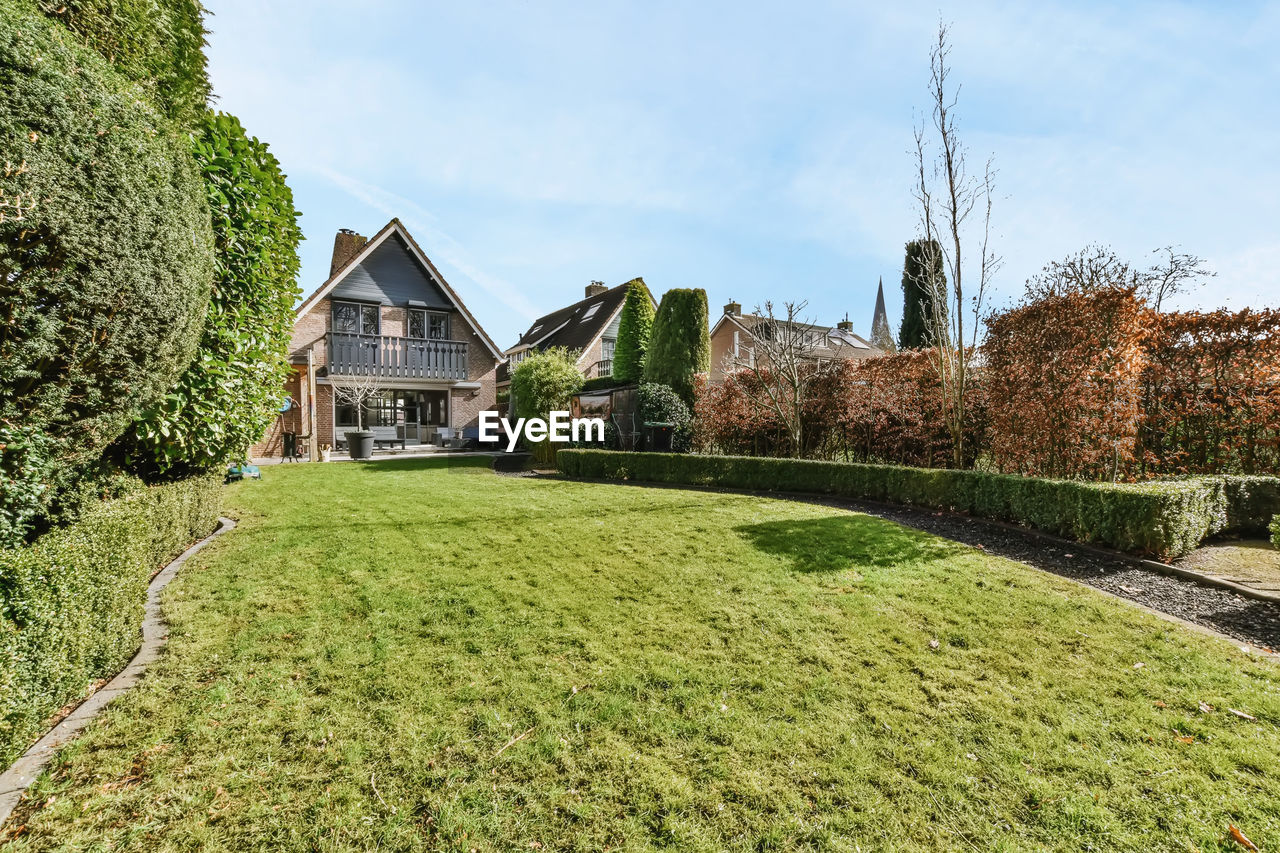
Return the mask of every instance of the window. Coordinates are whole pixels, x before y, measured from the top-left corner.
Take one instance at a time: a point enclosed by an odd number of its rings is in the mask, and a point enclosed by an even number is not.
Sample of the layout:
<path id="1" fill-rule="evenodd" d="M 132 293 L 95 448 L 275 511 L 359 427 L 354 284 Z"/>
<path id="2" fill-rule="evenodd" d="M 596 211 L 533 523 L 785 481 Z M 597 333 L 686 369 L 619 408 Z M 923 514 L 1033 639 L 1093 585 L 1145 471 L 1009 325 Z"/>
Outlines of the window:
<path id="1" fill-rule="evenodd" d="M 602 338 L 602 360 L 608 361 L 613 359 L 616 343 L 616 339 L 610 338 Z"/>
<path id="2" fill-rule="evenodd" d="M 426 337 L 426 319 L 424 311 L 416 310 L 410 310 L 408 314 L 408 331 L 407 336 L 411 338 L 421 339 Z"/>
<path id="3" fill-rule="evenodd" d="M 365 305 L 343 302 L 333 302 L 332 319 L 333 331 L 341 333 L 375 335 L 379 333 L 379 310 L 377 305 Z"/>
<path id="4" fill-rule="evenodd" d="M 592 318 L 598 311 L 602 303 L 595 303 L 587 308 L 581 319 L 584 321 Z"/>
<path id="5" fill-rule="evenodd" d="M 448 316 L 444 314 L 432 313 L 428 315 L 429 324 L 427 336 L 432 339 L 439 340 L 444 340 L 448 338 Z"/>

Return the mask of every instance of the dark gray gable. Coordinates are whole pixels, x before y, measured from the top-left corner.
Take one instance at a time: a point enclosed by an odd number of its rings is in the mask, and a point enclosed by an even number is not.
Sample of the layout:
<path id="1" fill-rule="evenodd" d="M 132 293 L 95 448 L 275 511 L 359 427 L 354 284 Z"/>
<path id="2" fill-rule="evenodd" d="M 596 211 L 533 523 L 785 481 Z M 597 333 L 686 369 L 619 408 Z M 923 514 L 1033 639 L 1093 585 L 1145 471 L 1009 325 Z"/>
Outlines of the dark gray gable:
<path id="1" fill-rule="evenodd" d="M 329 294 L 331 298 L 369 301 L 402 306 L 412 301 L 425 303 L 430 308 L 449 309 L 453 307 L 451 301 L 426 270 L 414 259 L 398 234 L 392 234 L 367 257 L 347 273 L 343 279 Z"/>

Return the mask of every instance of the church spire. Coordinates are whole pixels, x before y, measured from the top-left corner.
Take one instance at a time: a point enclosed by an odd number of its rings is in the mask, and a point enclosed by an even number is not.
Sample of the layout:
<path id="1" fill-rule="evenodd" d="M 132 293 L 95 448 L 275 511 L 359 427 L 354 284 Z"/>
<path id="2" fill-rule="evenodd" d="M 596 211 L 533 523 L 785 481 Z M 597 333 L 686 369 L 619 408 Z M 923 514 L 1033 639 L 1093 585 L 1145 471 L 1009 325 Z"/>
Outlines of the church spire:
<path id="1" fill-rule="evenodd" d="M 881 276 L 879 282 L 871 330 L 870 343 L 886 352 L 892 352 L 896 350 L 888 321 L 883 288 L 883 280 Z"/>

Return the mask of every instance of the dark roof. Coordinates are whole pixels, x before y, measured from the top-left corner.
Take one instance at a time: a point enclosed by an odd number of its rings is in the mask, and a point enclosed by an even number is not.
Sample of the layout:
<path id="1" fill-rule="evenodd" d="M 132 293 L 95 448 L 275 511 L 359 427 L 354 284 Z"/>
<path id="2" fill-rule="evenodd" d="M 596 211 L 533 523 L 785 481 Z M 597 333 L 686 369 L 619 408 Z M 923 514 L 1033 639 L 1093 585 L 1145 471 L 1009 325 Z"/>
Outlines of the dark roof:
<path id="1" fill-rule="evenodd" d="M 594 296 L 588 297 L 537 319 L 508 352 L 521 347 L 529 347 L 541 350 L 557 347 L 564 347 L 571 350 L 581 350 L 588 346 L 607 325 L 625 300 L 627 288 L 633 282 L 629 281 Z M 632 280 L 644 284 L 642 278 Z"/>
<path id="2" fill-rule="evenodd" d="M 295 309 L 295 322 L 307 312 L 353 269 L 376 249 L 389 235 L 397 233 L 402 237 L 406 244 L 428 270 L 431 278 L 442 287 L 448 298 L 494 355 L 499 358 L 503 356 L 496 344 L 466 307 L 457 293 L 444 278 L 397 216 L 391 220 L 371 238 L 338 269 L 333 271 L 328 279 L 302 301 Z"/>

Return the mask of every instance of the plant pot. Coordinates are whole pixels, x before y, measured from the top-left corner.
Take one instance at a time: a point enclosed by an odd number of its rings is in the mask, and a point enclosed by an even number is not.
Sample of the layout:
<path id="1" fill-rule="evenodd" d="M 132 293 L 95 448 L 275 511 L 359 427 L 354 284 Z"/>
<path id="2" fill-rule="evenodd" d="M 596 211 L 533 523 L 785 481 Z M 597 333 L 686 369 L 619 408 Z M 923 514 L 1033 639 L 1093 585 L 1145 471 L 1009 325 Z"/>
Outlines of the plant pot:
<path id="1" fill-rule="evenodd" d="M 372 456 L 375 434 L 371 431 L 352 431 L 343 433 L 347 444 L 348 453 L 351 459 L 367 459 Z"/>

